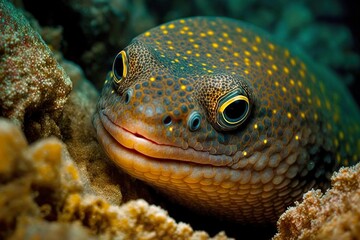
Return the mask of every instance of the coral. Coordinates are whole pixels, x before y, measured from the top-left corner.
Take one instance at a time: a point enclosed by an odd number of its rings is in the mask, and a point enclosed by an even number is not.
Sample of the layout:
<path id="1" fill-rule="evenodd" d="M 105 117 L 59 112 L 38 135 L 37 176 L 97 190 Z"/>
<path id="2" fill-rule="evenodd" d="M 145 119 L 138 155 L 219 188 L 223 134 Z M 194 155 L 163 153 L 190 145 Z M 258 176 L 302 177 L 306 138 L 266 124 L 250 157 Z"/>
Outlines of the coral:
<path id="1" fill-rule="evenodd" d="M 24 16 L 9 3 L 5 0 L 0 0 L 0 17 L 1 21 L 0 30 L 0 94 L 0 116 L 6 117 L 11 119 L 19 125 L 23 127 L 25 117 L 32 116 L 34 122 L 29 124 L 39 131 L 38 135 L 47 136 L 53 134 L 60 135 L 55 123 L 58 119 L 71 89 L 71 82 L 65 73 L 62 67 L 58 64 L 49 48 L 41 38 L 37 32 L 32 29 Z"/>
<path id="2" fill-rule="evenodd" d="M 285 239 L 358 239 L 360 235 L 360 162 L 357 165 L 340 169 L 339 172 L 334 174 L 332 178 L 332 187 L 324 195 L 318 190 L 312 190 L 305 194 L 301 203 L 297 203 L 296 206 L 289 209 L 281 216 L 278 222 L 278 234 L 272 239 L 276 240 Z"/>
<path id="3" fill-rule="evenodd" d="M 0 166 L 0 238 L 5 239 L 62 239 L 160 239 L 209 239 L 209 234 L 195 231 L 189 225 L 182 223 L 176 223 L 163 209 L 149 204 L 143 200 L 131 201 L 119 207 L 111 204 L 100 197 L 86 193 L 82 187 L 83 177 L 67 151 L 66 147 L 61 141 L 54 137 L 40 140 L 28 146 L 24 136 L 19 128 L 8 120 L 0 118 L 0 152 L 2 159 Z M 213 239 L 228 239 L 224 233 L 219 233 Z"/>

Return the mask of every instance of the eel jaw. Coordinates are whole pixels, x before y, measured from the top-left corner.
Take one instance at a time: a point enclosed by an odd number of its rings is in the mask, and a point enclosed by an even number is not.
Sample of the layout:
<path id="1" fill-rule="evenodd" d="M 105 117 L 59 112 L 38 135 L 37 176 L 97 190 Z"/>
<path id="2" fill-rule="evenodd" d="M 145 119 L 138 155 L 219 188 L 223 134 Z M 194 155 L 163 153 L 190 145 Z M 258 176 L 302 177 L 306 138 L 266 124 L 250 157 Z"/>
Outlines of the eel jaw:
<path id="1" fill-rule="evenodd" d="M 138 130 L 134 133 L 126 129 L 115 124 L 111 119 L 104 111 L 99 111 L 97 119 L 95 119 L 99 138 L 100 141 L 111 158 L 114 161 L 121 167 L 129 161 L 134 161 L 138 165 L 145 164 L 143 165 L 149 164 L 148 161 L 155 162 L 159 161 L 163 164 L 173 161 L 179 163 L 195 164 L 217 166 L 227 166 L 232 163 L 232 158 L 224 155 L 213 155 L 207 152 L 197 151 L 192 148 L 182 149 L 182 148 L 165 144 L 161 144 L 151 140 L 138 134 Z M 128 156 L 125 161 L 124 154 Z"/>

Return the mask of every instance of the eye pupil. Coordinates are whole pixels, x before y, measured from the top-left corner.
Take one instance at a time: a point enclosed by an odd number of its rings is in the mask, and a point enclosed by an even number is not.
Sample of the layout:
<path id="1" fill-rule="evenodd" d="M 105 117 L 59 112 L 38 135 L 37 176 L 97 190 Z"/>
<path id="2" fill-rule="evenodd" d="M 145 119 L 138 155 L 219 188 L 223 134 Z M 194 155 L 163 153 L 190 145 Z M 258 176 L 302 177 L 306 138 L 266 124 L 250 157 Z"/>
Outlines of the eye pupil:
<path id="1" fill-rule="evenodd" d="M 218 127 L 222 130 L 226 131 L 230 131 L 235 129 L 241 125 L 246 120 L 249 115 L 250 111 L 250 102 L 248 97 L 246 93 L 243 89 L 237 89 L 233 91 L 220 98 L 217 109 L 217 117 L 216 121 Z"/>
<path id="2" fill-rule="evenodd" d="M 236 100 L 226 107 L 224 111 L 224 115 L 227 119 L 228 121 L 235 122 L 239 120 L 244 117 L 244 114 L 246 114 L 248 106 L 247 102 L 242 100 Z"/>
<path id="3" fill-rule="evenodd" d="M 117 84 L 118 83 L 123 79 L 126 78 L 127 72 L 127 57 L 125 51 L 121 51 L 116 57 L 113 63 L 113 66 L 114 80 Z"/>
<path id="4" fill-rule="evenodd" d="M 123 61 L 121 53 L 120 55 L 119 53 L 114 61 L 113 71 L 115 75 L 116 78 L 120 80 L 122 77 L 124 68 L 123 65 Z"/>

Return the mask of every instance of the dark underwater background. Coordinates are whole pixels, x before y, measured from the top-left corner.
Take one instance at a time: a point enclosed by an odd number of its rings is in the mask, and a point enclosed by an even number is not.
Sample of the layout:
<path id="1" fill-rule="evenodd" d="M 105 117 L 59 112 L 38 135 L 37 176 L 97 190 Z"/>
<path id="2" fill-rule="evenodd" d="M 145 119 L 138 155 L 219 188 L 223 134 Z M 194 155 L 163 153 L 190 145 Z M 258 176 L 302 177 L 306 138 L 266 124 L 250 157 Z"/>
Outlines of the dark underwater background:
<path id="1" fill-rule="evenodd" d="M 58 49 L 64 57 L 80 65 L 88 79 L 93 82 L 96 87 L 100 90 L 107 72 L 111 67 L 114 56 L 129 43 L 131 39 L 149 29 L 165 22 L 180 18 L 200 15 L 207 16 L 224 16 L 238 19 L 252 23 L 264 29 L 283 41 L 298 45 L 317 62 L 325 65 L 337 73 L 348 87 L 359 104 L 360 76 L 360 30 L 358 26 L 360 12 L 354 0 L 241 0 L 215 0 L 211 1 L 203 0 L 186 1 L 178 0 L 173 1 L 163 0 L 58 0 L 51 1 L 41 0 L 13 0 L 15 5 L 24 9 L 36 19 L 42 28 L 49 27 L 49 33 L 42 36 L 57 46 L 51 46 Z"/>
<path id="2" fill-rule="evenodd" d="M 100 90 L 107 74 L 111 67 L 113 59 L 118 52 L 129 44 L 131 39 L 151 28 L 163 23 L 180 18 L 194 16 L 225 16 L 249 22 L 268 31 L 283 41 L 298 45 L 311 57 L 317 62 L 326 66 L 336 73 L 347 86 L 359 105 L 360 101 L 360 36 L 359 19 L 360 12 L 355 1 L 347 0 L 257 0 L 217 0 L 211 1 L 201 0 L 187 1 L 177 0 L 173 1 L 163 0 L 57 0 L 50 1 L 41 0 L 13 0 L 14 5 L 25 10 L 26 15 L 31 19 L 37 19 L 31 21 L 34 27 L 41 29 L 43 39 L 50 44 L 51 49 L 79 65 L 88 79 Z M 235 228 L 226 224 L 220 226 L 214 221 L 214 226 L 203 226 L 201 218 L 195 219 L 191 216 L 176 216 L 178 210 L 173 213 L 169 210 L 171 216 L 178 221 L 190 222 L 195 229 L 203 229 L 213 234 L 225 229 L 228 236 L 233 236 L 231 231 L 241 231 L 243 236 L 254 233 L 259 235 L 252 235 L 253 239 L 262 238 L 270 238 L 275 232 L 275 228 L 271 226 L 264 226 L 257 231 L 256 227 Z"/>

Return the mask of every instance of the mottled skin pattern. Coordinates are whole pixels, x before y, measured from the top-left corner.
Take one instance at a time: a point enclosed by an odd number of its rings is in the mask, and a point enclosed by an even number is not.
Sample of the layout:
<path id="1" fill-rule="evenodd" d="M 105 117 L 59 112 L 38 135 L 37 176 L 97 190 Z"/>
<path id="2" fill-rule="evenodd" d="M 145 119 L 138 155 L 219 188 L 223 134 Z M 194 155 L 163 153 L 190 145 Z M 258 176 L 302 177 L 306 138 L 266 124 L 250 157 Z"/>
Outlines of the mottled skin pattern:
<path id="1" fill-rule="evenodd" d="M 354 164 L 360 157 L 360 117 L 357 107 L 349 94 L 337 79 L 315 65 L 295 51 L 285 47 L 260 30 L 242 22 L 224 18 L 199 17 L 179 20 L 162 25 L 135 38 L 115 60 L 113 69 L 105 83 L 94 120 L 100 142 L 111 159 L 126 172 L 156 187 L 175 200 L 198 211 L 241 222 L 266 222 L 273 221 L 309 188 L 324 184 L 334 170 L 340 166 Z M 225 100 L 240 95 L 239 106 L 228 111 L 233 115 L 244 112 L 245 117 L 241 123 L 230 127 L 219 124 L 223 120 L 220 110 Z M 247 103 L 249 113 L 244 110 Z M 235 95 L 228 95 L 238 89 Z"/>

